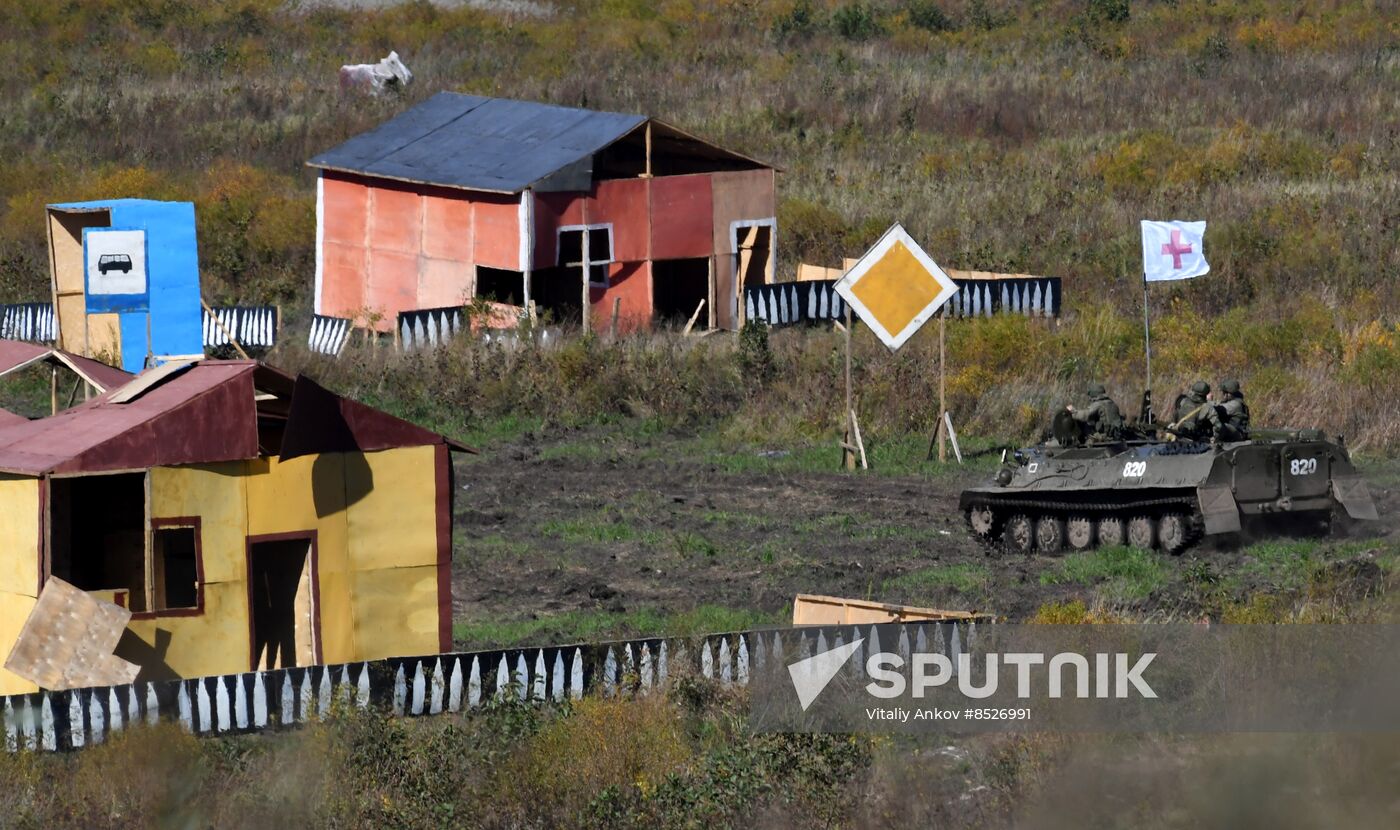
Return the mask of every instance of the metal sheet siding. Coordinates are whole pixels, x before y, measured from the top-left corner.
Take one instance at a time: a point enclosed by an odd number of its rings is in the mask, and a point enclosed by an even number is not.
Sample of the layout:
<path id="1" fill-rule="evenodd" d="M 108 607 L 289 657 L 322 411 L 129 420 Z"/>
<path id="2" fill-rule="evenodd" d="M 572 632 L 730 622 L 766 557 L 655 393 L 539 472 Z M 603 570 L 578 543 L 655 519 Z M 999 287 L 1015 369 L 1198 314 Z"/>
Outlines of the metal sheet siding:
<path id="1" fill-rule="evenodd" d="M 750 170 L 711 174 L 714 216 L 713 229 L 716 257 L 715 284 L 717 325 L 724 328 L 734 328 L 737 324 L 737 295 L 734 271 L 735 263 L 733 242 L 730 233 L 731 222 L 776 217 L 776 210 L 773 169 Z"/>
<path id="2" fill-rule="evenodd" d="M 470 261 L 473 249 L 472 218 L 472 203 L 464 194 L 436 190 L 423 194 L 422 252 L 425 257 L 460 262 Z"/>
<path id="3" fill-rule="evenodd" d="M 535 240 L 534 254 L 537 267 L 550 267 L 557 262 L 557 230 L 562 226 L 583 224 L 583 195 L 576 193 L 545 193 L 535 195 L 534 214 Z"/>
<path id="4" fill-rule="evenodd" d="M 368 186 L 362 181 L 354 180 L 330 173 L 323 175 L 324 187 L 324 208 L 325 242 L 330 243 L 342 243 L 359 246 L 364 246 L 368 220 Z"/>
<path id="5" fill-rule="evenodd" d="M 473 200 L 474 264 L 512 270 L 521 270 L 519 235 L 519 205 L 515 199 L 490 200 L 484 198 Z"/>
<path id="6" fill-rule="evenodd" d="M 385 182 L 376 184 L 370 191 L 370 217 L 367 243 L 373 252 L 388 251 L 417 254 L 421 246 L 421 212 L 418 193 L 409 188 Z"/>
<path id="7" fill-rule="evenodd" d="M 650 223 L 652 260 L 658 260 L 703 257 L 708 257 L 715 251 L 713 202 L 709 175 L 693 175 L 660 177 L 651 180 Z"/>
<path id="8" fill-rule="evenodd" d="M 13 595 L 37 596 L 40 556 L 39 543 L 41 531 L 40 479 L 30 477 L 0 476 L 0 551 L 4 552 L 0 560 L 0 592 Z"/>
<path id="9" fill-rule="evenodd" d="M 0 648 L 7 656 L 37 601 L 30 593 L 18 594 L 0 591 Z M 37 685 L 30 681 L 0 667 L 0 693 L 5 695 L 26 693 L 39 690 Z"/>
<path id="10" fill-rule="evenodd" d="M 366 296 L 367 282 L 367 250 L 363 244 L 347 244 L 327 242 L 324 248 L 321 313 L 333 317 L 355 318 L 368 305 Z"/>
<path id="11" fill-rule="evenodd" d="M 584 207 L 584 216 L 588 225 L 608 223 L 613 225 L 614 259 L 619 262 L 640 262 L 649 259 L 649 214 L 648 207 L 650 180 L 641 178 L 602 181 L 596 184 Z"/>
<path id="12" fill-rule="evenodd" d="M 610 267 L 610 283 L 606 290 L 594 288 L 589 292 L 593 303 L 592 325 L 599 332 L 607 331 L 611 323 L 614 298 L 621 298 L 618 314 L 618 331 L 629 332 L 648 326 L 653 312 L 651 282 L 652 277 L 651 264 L 647 262 L 615 263 Z"/>

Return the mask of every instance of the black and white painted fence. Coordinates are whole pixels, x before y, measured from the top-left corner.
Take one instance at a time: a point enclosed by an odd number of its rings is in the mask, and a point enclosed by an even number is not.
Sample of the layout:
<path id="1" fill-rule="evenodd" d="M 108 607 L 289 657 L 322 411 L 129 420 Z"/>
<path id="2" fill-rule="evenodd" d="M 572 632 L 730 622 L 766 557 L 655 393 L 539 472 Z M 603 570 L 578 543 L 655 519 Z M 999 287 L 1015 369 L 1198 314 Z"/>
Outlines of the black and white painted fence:
<path id="1" fill-rule="evenodd" d="M 1043 317 L 1060 317 L 1062 297 L 1061 277 L 992 280 L 954 279 L 960 290 L 944 307 L 948 316 L 960 318 L 990 317 L 996 314 L 1018 314 Z M 789 325 L 806 322 L 838 320 L 845 315 L 845 304 L 833 287 L 836 281 L 806 281 L 755 286 L 744 288 L 746 320 L 760 320 L 773 326 Z"/>
<path id="2" fill-rule="evenodd" d="M 242 346 L 271 348 L 275 344 L 278 333 L 278 309 L 274 306 L 231 306 L 203 310 L 202 315 L 202 340 L 205 347 L 227 346 L 229 340 L 225 330 L 232 333 Z M 0 338 L 40 342 L 53 342 L 56 338 L 56 324 L 52 303 L 20 303 L 0 305 Z M 223 329 L 215 321 L 215 317 L 223 324 Z"/>
<path id="3" fill-rule="evenodd" d="M 352 329 L 352 321 L 348 319 L 314 314 L 308 336 L 308 347 L 312 351 L 337 357 L 345 347 Z"/>
<path id="4" fill-rule="evenodd" d="M 270 348 L 275 345 L 279 329 L 278 310 L 277 306 L 231 306 L 204 310 L 202 318 L 203 344 L 206 348 L 227 345 L 229 341 L 228 332 L 244 347 L 261 347 Z"/>
<path id="5" fill-rule="evenodd" d="M 845 302 L 833 289 L 834 281 L 805 281 L 788 283 L 777 283 L 744 288 L 745 319 L 762 321 L 773 326 L 789 325 L 799 323 L 843 319 L 845 312 Z"/>
<path id="6" fill-rule="evenodd" d="M 1061 316 L 1062 282 L 1059 277 L 1031 277 L 991 280 L 955 280 L 960 289 L 946 307 L 950 316 L 963 318 L 972 317 L 990 317 L 996 314 L 1017 314 L 1036 317 L 1057 317 Z"/>
<path id="7" fill-rule="evenodd" d="M 48 343 L 56 340 L 56 326 L 52 303 L 19 303 L 0 305 L 0 339 L 8 339 Z"/>
<path id="8" fill-rule="evenodd" d="M 408 311 L 399 313 L 397 323 L 402 350 L 410 350 L 434 346 L 448 341 L 455 335 L 459 334 L 467 326 L 462 307 L 454 307 Z"/>
<path id="9" fill-rule="evenodd" d="M 286 669 L 55 692 L 37 692 L 0 698 L 7 750 L 66 751 L 101 743 L 114 733 L 141 725 L 175 721 L 192 734 L 209 735 L 253 732 L 290 727 L 327 717 L 334 706 L 376 707 L 398 716 L 424 716 L 479 708 L 494 699 L 542 702 L 581 698 L 584 694 L 637 694 L 665 684 L 676 672 L 693 672 L 724 684 L 747 685 L 751 671 L 773 661 L 794 661 L 862 637 L 866 638 L 852 663 L 862 672 L 865 653 L 883 649 L 876 626 L 842 626 L 717 634 L 691 640 L 652 639 L 395 658 L 341 665 Z M 892 650 L 908 658 L 912 650 L 934 649 L 951 656 L 972 650 L 977 622 L 906 624 Z"/>

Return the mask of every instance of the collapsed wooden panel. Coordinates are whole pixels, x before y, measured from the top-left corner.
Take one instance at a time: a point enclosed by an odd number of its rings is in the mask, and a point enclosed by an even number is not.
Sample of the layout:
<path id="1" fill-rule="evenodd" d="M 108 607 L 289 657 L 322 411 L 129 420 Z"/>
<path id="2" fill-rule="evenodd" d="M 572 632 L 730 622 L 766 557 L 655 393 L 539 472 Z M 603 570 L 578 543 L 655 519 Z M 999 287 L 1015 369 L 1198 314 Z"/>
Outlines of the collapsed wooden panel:
<path id="1" fill-rule="evenodd" d="M 100 600 L 56 577 L 50 577 L 5 663 L 5 668 L 45 689 L 56 690 L 132 683 L 140 668 L 112 654 L 131 616 L 131 611 Z"/>
<path id="2" fill-rule="evenodd" d="M 889 623 L 978 619 L 984 616 L 974 612 L 943 610 L 828 596 L 799 594 L 795 598 L 793 610 L 793 625 L 856 625 Z"/>

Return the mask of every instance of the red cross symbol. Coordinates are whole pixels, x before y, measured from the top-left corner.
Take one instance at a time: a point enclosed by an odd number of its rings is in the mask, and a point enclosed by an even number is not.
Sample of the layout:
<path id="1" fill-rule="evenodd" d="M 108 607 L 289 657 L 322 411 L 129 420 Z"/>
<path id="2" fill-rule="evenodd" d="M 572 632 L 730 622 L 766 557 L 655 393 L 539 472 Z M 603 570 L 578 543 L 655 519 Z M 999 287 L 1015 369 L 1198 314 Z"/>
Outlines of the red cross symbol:
<path id="1" fill-rule="evenodd" d="M 1192 253 L 1193 249 L 1191 244 L 1182 242 L 1181 231 L 1175 228 L 1171 232 L 1171 243 L 1164 243 L 1161 247 L 1161 255 L 1171 255 L 1173 262 L 1173 268 L 1177 270 L 1182 269 L 1182 255 Z"/>

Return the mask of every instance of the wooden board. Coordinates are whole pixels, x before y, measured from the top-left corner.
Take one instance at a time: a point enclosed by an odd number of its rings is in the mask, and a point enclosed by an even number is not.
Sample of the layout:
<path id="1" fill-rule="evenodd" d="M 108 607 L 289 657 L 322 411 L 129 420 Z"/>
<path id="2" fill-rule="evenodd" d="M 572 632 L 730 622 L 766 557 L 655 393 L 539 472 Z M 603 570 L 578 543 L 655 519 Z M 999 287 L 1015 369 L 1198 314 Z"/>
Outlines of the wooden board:
<path id="1" fill-rule="evenodd" d="M 820 595 L 798 594 L 794 600 L 793 625 L 857 625 L 888 623 L 982 619 L 987 615 L 974 612 L 942 610 Z"/>
<path id="2" fill-rule="evenodd" d="M 132 615 L 130 611 L 99 599 L 56 577 L 49 577 L 36 605 L 26 621 L 3 667 L 49 691 L 133 683 L 140 668 L 112 654 Z"/>

